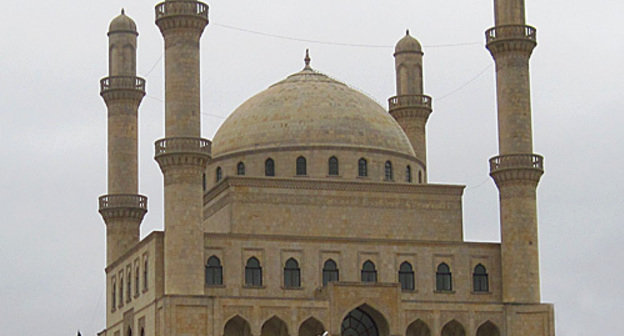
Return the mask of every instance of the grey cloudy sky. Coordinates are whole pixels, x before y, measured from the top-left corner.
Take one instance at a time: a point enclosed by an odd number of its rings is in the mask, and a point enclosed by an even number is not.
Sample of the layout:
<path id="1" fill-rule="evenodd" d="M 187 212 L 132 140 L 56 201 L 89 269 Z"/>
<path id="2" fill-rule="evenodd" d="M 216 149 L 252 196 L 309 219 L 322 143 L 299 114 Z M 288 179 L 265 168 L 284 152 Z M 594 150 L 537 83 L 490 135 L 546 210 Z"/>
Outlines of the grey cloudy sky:
<path id="1" fill-rule="evenodd" d="M 104 300 L 105 226 L 97 211 L 97 196 L 106 193 L 106 108 L 98 93 L 98 79 L 107 75 L 107 23 L 124 7 L 140 28 L 138 74 L 146 77 L 148 94 L 140 108 L 140 192 L 149 196 L 150 207 L 140 234 L 162 229 L 162 177 L 153 157 L 153 142 L 164 135 L 162 39 L 153 21 L 155 0 L 31 1 L 3 1 L 0 13 L 0 129 L 2 160 L 0 180 L 0 335 L 74 335 L 78 328 L 86 335 L 93 335 L 104 328 Z M 495 101 L 493 60 L 483 46 L 483 31 L 493 24 L 492 0 L 401 1 L 291 0 L 210 0 L 210 23 L 202 39 L 202 84 L 203 136 L 211 138 L 226 116 L 250 96 L 303 67 L 304 49 L 310 47 L 313 67 L 370 95 L 383 106 L 394 91 L 392 47 L 408 27 L 425 47 L 425 91 L 434 97 L 434 112 L 428 122 L 429 177 L 431 182 L 465 184 L 464 209 L 464 238 L 474 241 L 499 241 L 497 190 L 488 176 L 487 159 L 497 153 Z M 620 317 L 624 303 L 624 259 L 622 218 L 624 175 L 619 172 L 624 162 L 623 107 L 624 2 L 612 0 L 527 0 L 527 23 L 537 26 L 539 44 L 531 60 L 535 152 L 545 155 L 546 172 L 538 189 L 542 292 L 543 301 L 555 303 L 557 335 L 577 335 L 624 334 Z M 311 40 L 391 47 L 352 47 L 286 40 L 236 30 L 232 27 Z"/>

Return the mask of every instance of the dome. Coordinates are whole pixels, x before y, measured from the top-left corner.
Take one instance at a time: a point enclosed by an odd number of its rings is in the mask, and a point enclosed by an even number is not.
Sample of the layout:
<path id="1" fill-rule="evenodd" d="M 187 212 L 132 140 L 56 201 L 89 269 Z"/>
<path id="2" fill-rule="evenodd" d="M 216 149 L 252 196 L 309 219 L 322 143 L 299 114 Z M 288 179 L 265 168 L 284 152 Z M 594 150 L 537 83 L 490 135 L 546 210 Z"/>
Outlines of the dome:
<path id="1" fill-rule="evenodd" d="M 109 26 L 109 33 L 118 32 L 124 32 L 137 33 L 136 23 L 129 17 L 125 15 L 124 9 L 122 9 L 121 14 L 112 20 Z"/>
<path id="2" fill-rule="evenodd" d="M 420 43 L 414 38 L 409 34 L 409 30 L 407 30 L 405 36 L 396 44 L 395 49 L 395 54 L 405 52 L 415 52 L 422 53 L 422 48 Z"/>
<path id="3" fill-rule="evenodd" d="M 217 132 L 212 143 L 212 152 L 214 159 L 227 154 L 239 153 L 262 149 L 273 149 L 331 147 L 351 148 L 355 150 L 372 150 L 389 152 L 414 158 L 414 152 L 407 137 L 399 125 L 389 113 L 372 99 L 340 82 L 311 69 L 308 64 L 303 70 L 288 77 L 249 99 L 241 105 L 230 115 Z"/>

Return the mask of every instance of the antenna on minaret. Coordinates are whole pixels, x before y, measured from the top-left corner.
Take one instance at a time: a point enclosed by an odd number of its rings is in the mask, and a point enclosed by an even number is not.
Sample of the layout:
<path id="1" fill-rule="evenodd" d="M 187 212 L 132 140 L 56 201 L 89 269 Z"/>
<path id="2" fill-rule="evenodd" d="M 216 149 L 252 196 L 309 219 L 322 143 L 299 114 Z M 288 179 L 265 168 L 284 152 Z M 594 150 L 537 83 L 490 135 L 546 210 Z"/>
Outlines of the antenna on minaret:
<path id="1" fill-rule="evenodd" d="M 310 64 L 311 59 L 309 55 L 309 49 L 306 49 L 306 54 L 304 60 L 305 64 L 305 68 L 303 69 L 311 69 Z"/>

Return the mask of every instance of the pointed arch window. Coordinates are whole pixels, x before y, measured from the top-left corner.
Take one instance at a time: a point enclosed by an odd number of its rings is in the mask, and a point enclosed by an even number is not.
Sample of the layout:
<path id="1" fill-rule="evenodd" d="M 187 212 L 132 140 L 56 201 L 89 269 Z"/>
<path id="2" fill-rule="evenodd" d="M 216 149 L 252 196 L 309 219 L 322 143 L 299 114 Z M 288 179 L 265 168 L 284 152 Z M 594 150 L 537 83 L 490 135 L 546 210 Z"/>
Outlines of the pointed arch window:
<path id="1" fill-rule="evenodd" d="M 143 279 L 143 291 L 147 291 L 148 289 L 148 258 L 147 255 L 144 259 Z"/>
<path id="2" fill-rule="evenodd" d="M 399 272 L 399 281 L 401 285 L 401 289 L 411 291 L 415 289 L 414 282 L 414 274 L 412 266 L 409 262 L 405 261 L 400 265 Z"/>
<path id="3" fill-rule="evenodd" d="M 202 190 L 205 191 L 207 186 L 206 179 L 206 173 L 203 173 L 202 176 Z"/>
<path id="4" fill-rule="evenodd" d="M 301 156 L 299 156 L 296 160 L 296 175 L 299 176 L 303 176 L 307 175 L 307 162 L 305 157 Z"/>
<path id="5" fill-rule="evenodd" d="M 120 274 L 119 279 L 119 303 L 118 301 L 119 307 L 123 307 L 124 286 L 123 272 L 123 270 Z"/>
<path id="6" fill-rule="evenodd" d="M 131 278 L 132 280 L 131 272 L 131 268 L 128 268 L 127 271 L 127 275 L 126 280 L 127 278 L 126 291 L 126 301 L 129 302 L 131 301 L 131 296 L 132 298 L 131 292 L 132 294 Z"/>
<path id="7" fill-rule="evenodd" d="M 140 292 L 140 278 L 139 265 L 138 260 L 135 264 L 135 275 L 134 279 L 135 285 L 135 297 L 138 297 Z"/>
<path id="8" fill-rule="evenodd" d="M 262 286 L 262 269 L 259 261 L 256 257 L 252 257 L 247 260 L 245 271 L 245 286 L 251 286 L 258 287 Z"/>
<path id="9" fill-rule="evenodd" d="M 242 176 L 246 175 L 245 174 L 245 164 L 243 162 L 239 162 L 237 165 L 237 175 Z"/>
<path id="10" fill-rule="evenodd" d="M 358 176 L 360 177 L 364 177 L 368 176 L 367 161 L 365 158 L 360 158 L 358 161 Z"/>
<path id="11" fill-rule="evenodd" d="M 386 181 L 392 181 L 393 179 L 393 172 L 392 165 L 391 161 L 386 161 L 384 166 L 385 178 Z"/>
<path id="12" fill-rule="evenodd" d="M 412 181 L 412 172 L 411 167 L 412 166 L 408 165 L 406 167 L 405 177 L 406 175 L 406 181 L 407 183 L 411 183 Z"/>
<path id="13" fill-rule="evenodd" d="M 299 288 L 301 285 L 299 263 L 293 258 L 291 258 L 286 261 L 284 269 L 284 287 L 289 288 Z"/>
<path id="14" fill-rule="evenodd" d="M 221 285 L 223 284 L 223 275 L 221 263 L 219 258 L 215 256 L 211 256 L 208 260 L 205 267 L 205 281 L 206 285 L 210 286 Z"/>
<path id="15" fill-rule="evenodd" d="M 473 292 L 489 292 L 489 285 L 488 274 L 486 268 L 482 264 L 478 264 L 474 269 L 473 276 Z"/>
<path id="16" fill-rule="evenodd" d="M 117 296 L 117 286 L 115 278 L 112 279 L 111 292 L 111 298 L 112 308 L 113 312 L 116 308 Z"/>
<path id="17" fill-rule="evenodd" d="M 338 176 L 339 174 L 339 162 L 337 158 L 338 157 L 333 156 L 329 158 L 328 163 L 328 174 L 331 176 Z"/>
<path id="18" fill-rule="evenodd" d="M 452 275 L 449 267 L 446 263 L 442 263 L 437 267 L 436 278 L 436 291 L 452 291 Z"/>
<path id="19" fill-rule="evenodd" d="M 373 262 L 369 260 L 367 260 L 363 265 L 361 272 L 361 281 L 364 282 L 377 282 L 377 272 L 375 266 Z"/>
<path id="20" fill-rule="evenodd" d="M 217 182 L 221 181 L 222 177 L 222 169 L 221 167 L 217 167 L 216 170 L 216 182 Z"/>
<path id="21" fill-rule="evenodd" d="M 322 278 L 323 286 L 327 285 L 329 282 L 334 281 L 339 281 L 339 270 L 337 266 L 336 262 L 331 259 L 329 259 L 325 261 L 322 272 Z"/>
<path id="22" fill-rule="evenodd" d="M 265 176 L 267 176 L 271 177 L 275 176 L 275 164 L 273 159 L 272 158 L 268 158 L 265 162 Z"/>

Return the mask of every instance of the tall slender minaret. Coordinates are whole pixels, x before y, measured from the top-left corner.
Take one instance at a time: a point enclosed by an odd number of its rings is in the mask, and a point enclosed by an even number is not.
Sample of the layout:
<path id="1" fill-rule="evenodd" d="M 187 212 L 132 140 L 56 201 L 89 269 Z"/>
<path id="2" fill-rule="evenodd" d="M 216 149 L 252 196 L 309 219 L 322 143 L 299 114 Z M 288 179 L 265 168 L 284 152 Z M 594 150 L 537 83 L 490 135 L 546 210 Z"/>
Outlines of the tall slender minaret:
<path id="1" fill-rule="evenodd" d="M 507 303 L 540 303 L 538 239 L 538 232 L 536 201 L 536 189 L 543 171 L 543 158 L 533 153 L 529 69 L 529 59 L 536 44 L 536 29 L 525 25 L 524 0 L 494 0 L 495 14 L 495 26 L 486 32 L 487 48 L 494 58 L 496 65 L 499 155 L 490 159 L 490 173 L 499 190 L 500 208 L 503 301 Z"/>
<path id="2" fill-rule="evenodd" d="M 101 94 L 108 108 L 108 195 L 99 197 L 99 211 L 107 226 L 107 265 L 112 263 L 139 241 L 139 228 L 147 209 L 147 197 L 138 194 L 137 120 L 138 108 L 145 94 L 145 80 L 136 76 L 136 64 L 137 32 L 135 23 L 122 10 L 121 15 L 112 20 L 109 29 L 109 76 L 101 80 Z"/>
<path id="3" fill-rule="evenodd" d="M 409 29 L 405 36 L 396 44 L 394 56 L 395 57 L 396 83 L 397 96 L 389 98 L 389 112 L 395 118 L 406 134 L 415 152 L 417 158 L 422 164 L 425 169 L 422 175 L 422 183 L 426 183 L 427 179 L 426 168 L 427 163 L 426 150 L 426 125 L 428 118 L 432 111 L 432 98 L 423 94 L 423 67 L 422 63 L 423 57 L 422 47 L 418 41 L 409 35 Z"/>
<path id="4" fill-rule="evenodd" d="M 208 6 L 200 2 L 171 0 L 158 4 L 155 9 L 156 23 L 164 37 L 165 57 L 165 138 L 155 142 L 155 156 L 164 176 L 165 235 L 164 242 L 164 254 L 165 294 L 204 294 L 204 271 L 203 262 L 204 240 L 201 228 L 203 200 L 202 175 L 210 155 L 210 141 L 200 138 L 200 38 L 208 21 Z"/>

